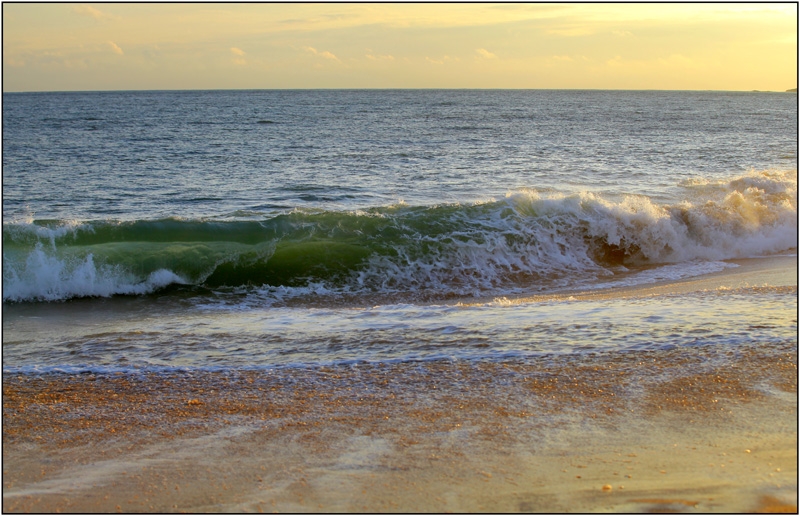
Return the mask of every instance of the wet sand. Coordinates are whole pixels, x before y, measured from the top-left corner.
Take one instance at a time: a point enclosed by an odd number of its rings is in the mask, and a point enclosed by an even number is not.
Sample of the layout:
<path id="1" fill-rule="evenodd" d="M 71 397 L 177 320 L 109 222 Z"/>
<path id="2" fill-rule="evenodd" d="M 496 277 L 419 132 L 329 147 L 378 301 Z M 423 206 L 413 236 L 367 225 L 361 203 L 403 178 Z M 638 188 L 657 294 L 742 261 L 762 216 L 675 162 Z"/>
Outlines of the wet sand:
<path id="1" fill-rule="evenodd" d="M 435 362 L 217 373 L 3 376 L 3 512 L 793 512 L 797 511 L 797 341 L 731 350 L 711 346 L 642 352 L 554 356 L 499 362 Z M 744 262 L 741 267 L 690 281 L 576 296 L 648 296 L 718 288 L 796 288 L 796 256 Z"/>

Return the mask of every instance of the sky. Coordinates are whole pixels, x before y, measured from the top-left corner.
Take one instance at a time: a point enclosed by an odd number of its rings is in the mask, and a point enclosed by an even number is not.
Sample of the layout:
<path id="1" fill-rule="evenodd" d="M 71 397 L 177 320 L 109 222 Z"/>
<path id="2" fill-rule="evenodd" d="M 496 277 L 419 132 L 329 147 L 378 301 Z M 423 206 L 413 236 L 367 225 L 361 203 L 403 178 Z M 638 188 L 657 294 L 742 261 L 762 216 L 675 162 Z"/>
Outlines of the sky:
<path id="1" fill-rule="evenodd" d="M 3 91 L 61 91 L 211 89 L 434 88 L 748 90 L 784 91 L 797 86 L 797 3 L 559 4 L 499 4 L 495 3 L 403 4 L 336 3 L 298 4 L 3 3 Z"/>

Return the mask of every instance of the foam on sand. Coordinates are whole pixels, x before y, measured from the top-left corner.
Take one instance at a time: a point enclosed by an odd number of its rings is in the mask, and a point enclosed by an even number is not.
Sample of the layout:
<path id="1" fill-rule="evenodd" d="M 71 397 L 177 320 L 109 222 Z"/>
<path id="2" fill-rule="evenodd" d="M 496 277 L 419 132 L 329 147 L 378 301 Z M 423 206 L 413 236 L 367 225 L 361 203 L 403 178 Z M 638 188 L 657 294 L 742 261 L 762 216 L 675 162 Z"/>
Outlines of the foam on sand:
<path id="1" fill-rule="evenodd" d="M 303 371 L 207 373 L 188 375 L 58 375 L 4 378 L 4 511 L 153 512 L 181 511 L 200 512 L 253 511 L 398 512 L 567 512 L 689 510 L 704 512 L 751 512 L 767 502 L 796 507 L 796 350 L 774 348 L 750 351 L 735 358 L 714 349 L 558 358 L 542 362 L 460 363 L 447 362 L 323 368 Z"/>

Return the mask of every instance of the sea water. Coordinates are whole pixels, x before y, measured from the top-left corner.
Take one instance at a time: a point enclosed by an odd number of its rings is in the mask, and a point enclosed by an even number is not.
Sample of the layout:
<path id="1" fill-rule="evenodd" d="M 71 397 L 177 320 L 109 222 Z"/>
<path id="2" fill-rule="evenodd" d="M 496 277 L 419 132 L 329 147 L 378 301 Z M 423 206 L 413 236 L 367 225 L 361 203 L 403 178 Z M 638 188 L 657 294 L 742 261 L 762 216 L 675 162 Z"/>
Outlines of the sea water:
<path id="1" fill-rule="evenodd" d="M 566 295 L 546 301 L 518 301 L 529 297 L 676 281 L 736 267 L 729 259 L 797 254 L 797 95 L 778 93 L 620 91 L 316 90 L 44 93 L 3 94 L 3 373 L 217 370 L 439 360 L 534 360 L 561 353 L 618 353 L 697 346 L 734 350 L 756 345 L 797 346 L 797 288 L 750 288 L 631 299 L 577 300 Z"/>

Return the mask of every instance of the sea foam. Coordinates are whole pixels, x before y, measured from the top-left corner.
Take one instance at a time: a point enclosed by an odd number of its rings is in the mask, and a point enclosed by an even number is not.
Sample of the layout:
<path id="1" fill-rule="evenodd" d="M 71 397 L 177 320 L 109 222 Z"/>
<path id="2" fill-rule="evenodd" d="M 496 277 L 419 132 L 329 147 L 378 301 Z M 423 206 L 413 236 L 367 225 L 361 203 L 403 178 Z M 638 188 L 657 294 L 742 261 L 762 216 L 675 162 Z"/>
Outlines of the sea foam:
<path id="1" fill-rule="evenodd" d="M 696 264 L 794 251 L 797 246 L 797 171 L 760 171 L 723 181 L 683 181 L 683 201 L 671 205 L 659 204 L 642 195 L 610 197 L 591 192 L 568 194 L 530 189 L 511 192 L 503 199 L 478 203 L 425 206 L 395 205 L 356 212 L 298 211 L 259 221 L 156 220 L 5 224 L 3 230 L 3 300 L 8 301 L 50 301 L 77 297 L 146 294 L 174 283 L 267 292 L 282 299 L 306 295 L 418 293 L 433 298 L 451 295 L 497 295 L 605 282 L 632 267 L 687 264 L 686 273 L 709 269 Z M 679 269 L 672 268 L 652 277 L 674 277 Z"/>

